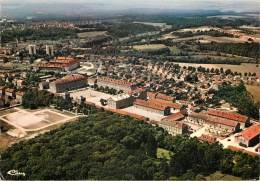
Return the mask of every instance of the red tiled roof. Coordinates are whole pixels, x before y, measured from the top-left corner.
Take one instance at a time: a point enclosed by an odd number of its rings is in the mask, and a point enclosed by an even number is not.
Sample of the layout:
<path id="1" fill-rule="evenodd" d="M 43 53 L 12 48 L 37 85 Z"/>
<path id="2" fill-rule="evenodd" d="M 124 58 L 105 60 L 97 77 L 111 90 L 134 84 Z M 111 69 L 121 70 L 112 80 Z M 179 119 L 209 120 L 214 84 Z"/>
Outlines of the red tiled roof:
<path id="1" fill-rule="evenodd" d="M 177 112 L 177 113 L 172 114 L 169 116 L 162 119 L 162 120 L 173 121 L 177 121 L 184 118 L 185 117 L 181 112 Z"/>
<path id="2" fill-rule="evenodd" d="M 166 94 L 158 93 L 148 92 L 147 94 L 150 99 L 157 99 L 167 101 L 172 102 L 176 99 L 172 98 L 174 97 L 168 96 Z"/>
<path id="3" fill-rule="evenodd" d="M 168 107 L 176 109 L 181 109 L 182 104 L 181 106 L 180 104 L 167 101 L 159 99 L 150 99 L 147 101 L 152 102 L 154 102 L 156 104 L 160 104 L 166 107 Z"/>
<path id="4" fill-rule="evenodd" d="M 255 124 L 251 126 L 245 130 L 244 129 L 241 133 L 242 137 L 243 137 L 247 140 L 250 140 L 260 135 L 260 124 Z"/>
<path id="5" fill-rule="evenodd" d="M 246 116 L 235 113 L 227 112 L 222 111 L 214 109 L 208 109 L 207 114 L 215 116 L 224 118 L 236 121 L 243 123 L 245 123 L 248 119 L 248 117 Z"/>
<path id="6" fill-rule="evenodd" d="M 55 58 L 56 59 L 49 61 L 51 62 L 43 63 L 38 64 L 38 67 L 41 68 L 65 68 L 71 65 L 78 63 L 78 61 L 73 58 L 69 57 L 59 57 Z"/>
<path id="7" fill-rule="evenodd" d="M 157 103 L 153 101 L 147 101 L 139 99 L 137 99 L 134 101 L 134 105 L 137 105 L 149 108 L 158 110 L 163 111 L 167 108 L 167 106 Z"/>
<path id="8" fill-rule="evenodd" d="M 75 81 L 83 80 L 87 80 L 86 79 L 83 75 L 75 74 L 71 74 L 73 75 L 68 75 L 62 78 L 55 81 L 53 82 L 56 84 L 63 84 Z"/>
<path id="9" fill-rule="evenodd" d="M 174 98 L 170 96 L 164 95 L 166 94 L 159 93 L 156 95 L 156 99 L 161 99 L 167 101 L 174 101 Z"/>

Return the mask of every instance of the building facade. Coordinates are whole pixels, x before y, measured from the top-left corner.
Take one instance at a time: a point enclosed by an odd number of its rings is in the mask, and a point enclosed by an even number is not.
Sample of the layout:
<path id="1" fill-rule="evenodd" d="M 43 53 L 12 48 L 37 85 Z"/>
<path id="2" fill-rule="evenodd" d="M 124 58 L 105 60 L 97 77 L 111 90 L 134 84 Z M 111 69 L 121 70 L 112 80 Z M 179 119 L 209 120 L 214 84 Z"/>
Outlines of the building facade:
<path id="1" fill-rule="evenodd" d="M 101 87 L 101 86 L 103 87 L 107 87 L 115 89 L 119 91 L 120 90 L 121 90 L 127 93 L 128 92 L 130 92 L 136 89 L 137 87 L 137 86 L 131 83 L 126 80 L 118 80 L 107 77 L 101 77 L 97 79 L 97 86 Z"/>
<path id="2" fill-rule="evenodd" d="M 147 101 L 139 99 L 136 99 L 133 104 L 135 108 L 142 109 L 146 111 L 156 113 L 161 115 L 166 116 L 170 114 L 170 107 L 164 106 L 166 105 L 160 105 L 162 104 L 155 102 L 157 101 Z"/>
<path id="3" fill-rule="evenodd" d="M 235 136 L 235 138 L 236 142 L 237 142 L 242 146 L 249 147 L 254 146 L 260 142 L 260 124 L 256 123 L 258 124 L 255 124 L 244 130 L 242 132 Z"/>
<path id="4" fill-rule="evenodd" d="M 178 112 L 178 113 L 171 114 L 171 115 L 165 118 L 163 118 L 159 124 L 159 126 L 166 130 L 168 133 L 175 136 L 175 135 L 179 135 L 188 133 L 188 126 L 184 123 L 182 121 L 185 117 L 182 113 Z"/>
<path id="5" fill-rule="evenodd" d="M 50 87 L 49 91 L 53 93 L 60 93 L 68 91 L 85 87 L 87 84 L 87 80 L 84 76 L 77 74 L 71 74 L 73 75 L 68 75 L 62 78 L 50 83 L 49 86 Z"/>
<path id="6" fill-rule="evenodd" d="M 111 97 L 107 100 L 108 106 L 114 109 L 120 109 L 128 107 L 133 105 L 133 101 L 134 101 L 133 97 L 128 95 L 129 94 L 120 94 L 122 95 L 118 95 Z"/>

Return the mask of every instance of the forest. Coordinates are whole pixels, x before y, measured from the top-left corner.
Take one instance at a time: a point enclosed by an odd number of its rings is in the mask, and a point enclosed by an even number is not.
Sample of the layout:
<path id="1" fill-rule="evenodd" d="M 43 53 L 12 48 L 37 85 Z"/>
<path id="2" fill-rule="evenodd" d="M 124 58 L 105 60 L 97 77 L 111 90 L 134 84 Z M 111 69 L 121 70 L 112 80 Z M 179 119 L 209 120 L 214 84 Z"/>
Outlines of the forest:
<path id="1" fill-rule="evenodd" d="M 156 31 L 159 29 L 151 25 L 147 25 L 136 23 L 126 22 L 124 23 L 116 23 L 111 25 L 108 29 L 109 34 L 114 37 L 117 38 L 127 37 L 128 36 L 140 34 L 149 32 Z"/>
<path id="2" fill-rule="evenodd" d="M 72 37 L 76 37 L 76 33 L 77 33 L 75 30 L 62 28 L 42 28 L 38 29 L 27 28 L 23 29 L 15 29 L 5 30 L 5 31 L 1 33 L 2 39 L 5 42 L 14 41 L 15 39 L 22 40 L 56 40 L 70 36 Z"/>
<path id="3" fill-rule="evenodd" d="M 25 176 L 15 176 L 5 175 L 7 179 L 28 179 L 55 180 L 82 179 L 123 180 L 162 180 L 174 177 L 178 179 L 202 179 L 207 175 L 213 173 L 218 170 L 226 174 L 230 174 L 247 179 L 257 178 L 259 168 L 258 159 L 243 153 L 223 149 L 219 144 L 211 144 L 199 142 L 196 138 L 191 138 L 183 136 L 178 136 L 174 137 L 169 135 L 161 128 L 136 120 L 132 118 L 100 110 L 99 112 L 80 119 L 74 122 L 68 123 L 57 129 L 44 134 L 32 139 L 14 145 L 3 153 L 0 168 L 5 174 L 10 169 L 15 169 L 25 173 Z M 169 151 L 169 158 L 156 156 L 158 149 L 164 149 Z"/>

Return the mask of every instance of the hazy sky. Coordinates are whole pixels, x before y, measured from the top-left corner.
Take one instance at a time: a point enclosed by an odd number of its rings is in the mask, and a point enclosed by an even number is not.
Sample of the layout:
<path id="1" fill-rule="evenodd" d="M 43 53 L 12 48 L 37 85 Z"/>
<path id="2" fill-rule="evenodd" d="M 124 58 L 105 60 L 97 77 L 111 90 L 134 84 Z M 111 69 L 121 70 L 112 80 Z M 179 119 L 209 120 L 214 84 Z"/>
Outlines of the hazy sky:
<path id="1" fill-rule="evenodd" d="M 172 8 L 176 9 L 181 8 L 189 9 L 208 8 L 212 7 L 212 9 L 215 8 L 222 8 L 232 10 L 232 9 L 236 10 L 251 9 L 259 10 L 260 12 L 260 0 L 0 0 L 0 2 L 9 3 L 17 3 L 21 4 L 32 3 L 93 3 L 103 5 L 113 6 L 126 8 L 129 7 L 138 7 L 145 8 L 143 7 L 152 8 L 164 8 L 168 9 Z"/>
<path id="2" fill-rule="evenodd" d="M 102 8 L 109 10 L 127 9 L 134 8 L 144 8 L 165 9 L 169 9 L 192 10 L 210 10 L 233 11 L 260 11 L 260 0 L 0 0 L 3 4 L 19 4 L 26 7 L 26 4 L 36 4 L 43 3 L 47 4 L 58 3 L 75 3 L 73 4 L 80 3 L 85 5 L 83 6 L 95 9 Z"/>

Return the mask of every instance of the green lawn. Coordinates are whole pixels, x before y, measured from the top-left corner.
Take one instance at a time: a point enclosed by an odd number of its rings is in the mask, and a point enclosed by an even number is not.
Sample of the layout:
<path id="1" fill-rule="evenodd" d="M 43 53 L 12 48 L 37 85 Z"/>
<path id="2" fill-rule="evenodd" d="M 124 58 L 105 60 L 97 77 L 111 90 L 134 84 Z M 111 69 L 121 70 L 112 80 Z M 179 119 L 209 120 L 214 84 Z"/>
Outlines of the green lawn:
<path id="1" fill-rule="evenodd" d="M 218 171 L 210 175 L 205 177 L 207 181 L 208 180 L 243 180 L 239 177 L 237 177 L 230 175 L 224 174 Z"/>
<path id="2" fill-rule="evenodd" d="M 167 158 L 165 159 L 170 160 L 170 157 L 173 153 L 165 149 L 159 148 L 157 150 L 157 158 Z"/>

